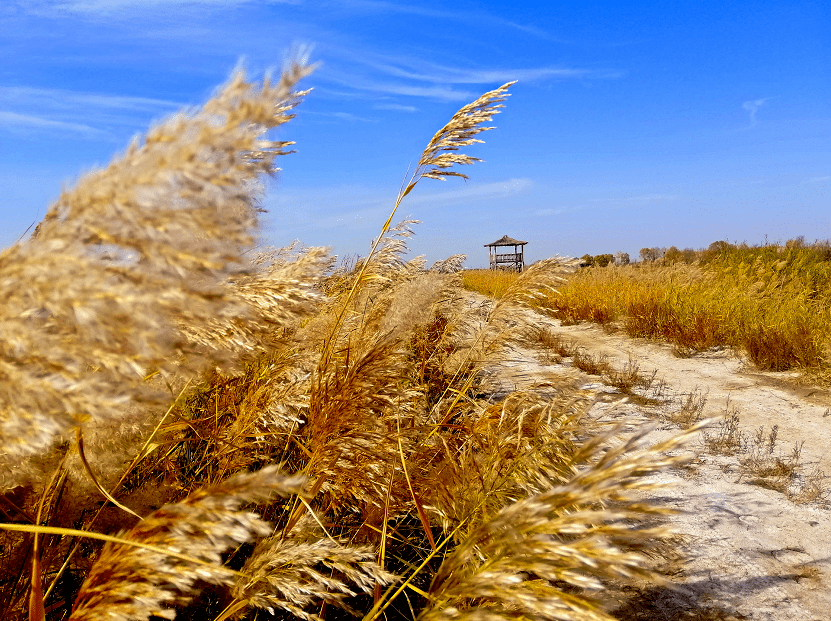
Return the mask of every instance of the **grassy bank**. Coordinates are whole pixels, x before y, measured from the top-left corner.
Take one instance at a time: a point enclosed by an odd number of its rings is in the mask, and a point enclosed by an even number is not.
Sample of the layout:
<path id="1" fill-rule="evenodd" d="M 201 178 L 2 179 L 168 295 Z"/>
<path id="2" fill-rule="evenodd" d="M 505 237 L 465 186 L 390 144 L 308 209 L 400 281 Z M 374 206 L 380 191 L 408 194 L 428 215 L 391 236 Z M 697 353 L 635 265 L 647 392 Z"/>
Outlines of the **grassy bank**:
<path id="1" fill-rule="evenodd" d="M 633 265 L 583 269 L 546 300 L 545 306 L 566 322 L 590 321 L 605 325 L 620 324 L 630 336 L 660 339 L 675 344 L 680 355 L 718 346 L 731 346 L 741 349 L 759 368 L 778 371 L 797 368 L 827 376 L 828 356 L 827 348 L 831 334 L 831 254 L 825 244 L 750 247 L 725 244 L 716 251 L 704 251 L 694 263 L 664 261 L 644 262 Z"/>

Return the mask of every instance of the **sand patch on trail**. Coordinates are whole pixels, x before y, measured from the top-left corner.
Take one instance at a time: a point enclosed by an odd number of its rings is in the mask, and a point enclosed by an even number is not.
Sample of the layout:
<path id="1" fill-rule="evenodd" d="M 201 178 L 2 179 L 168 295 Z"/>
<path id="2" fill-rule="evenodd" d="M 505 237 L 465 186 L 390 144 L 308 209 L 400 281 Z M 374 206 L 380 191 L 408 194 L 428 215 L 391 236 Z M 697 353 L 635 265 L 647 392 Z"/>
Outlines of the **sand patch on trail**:
<path id="1" fill-rule="evenodd" d="M 828 490 L 831 481 L 821 478 L 822 472 L 831 473 L 831 395 L 826 390 L 797 384 L 795 374 L 760 372 L 728 350 L 717 350 L 687 358 L 678 358 L 670 345 L 610 334 L 593 325 L 563 326 L 556 320 L 536 314 L 523 318 L 618 369 L 634 364 L 644 376 L 656 371 L 650 390 L 635 389 L 628 399 L 601 377 L 577 371 L 568 357 L 555 362 L 537 347 L 514 346 L 503 359 L 488 366 L 484 390 L 494 395 L 549 382 L 564 374 L 577 374 L 584 386 L 595 391 L 597 399 L 589 415 L 596 419 L 625 423 L 628 428 L 659 422 L 651 436 L 657 442 L 678 433 L 679 425 L 671 422 L 690 393 L 707 396 L 700 416 L 734 418 L 738 443 L 732 449 L 714 450 L 713 438 L 725 430 L 714 427 L 691 448 L 698 453 L 692 465 L 662 474 L 666 489 L 648 494 L 652 501 L 671 506 L 679 512 L 668 519 L 678 536 L 675 551 L 665 559 L 665 571 L 674 588 L 646 584 L 614 595 L 608 611 L 618 619 L 703 620 L 737 619 L 821 621 L 831 618 L 831 511 L 826 494 L 801 503 L 799 493 L 813 485 Z M 798 466 L 778 492 L 768 479 L 752 476 L 745 464 L 754 449 L 761 460 L 788 462 L 796 445 L 799 449 Z M 484 297 L 466 293 L 466 304 L 482 308 Z M 770 452 L 770 434 L 775 424 L 775 441 Z"/>

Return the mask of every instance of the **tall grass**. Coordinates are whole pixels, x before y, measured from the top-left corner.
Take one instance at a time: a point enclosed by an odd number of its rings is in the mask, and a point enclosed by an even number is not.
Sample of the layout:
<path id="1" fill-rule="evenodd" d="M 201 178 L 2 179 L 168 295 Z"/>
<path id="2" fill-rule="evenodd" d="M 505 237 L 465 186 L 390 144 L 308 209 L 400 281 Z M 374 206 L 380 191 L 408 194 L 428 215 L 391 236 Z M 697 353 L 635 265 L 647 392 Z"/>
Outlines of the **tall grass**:
<path id="1" fill-rule="evenodd" d="M 651 485 L 645 476 L 679 460 L 662 456 L 682 440 L 643 449 L 640 434 L 620 443 L 614 430 L 595 430 L 584 421 L 590 398 L 570 382 L 495 398 L 479 392 L 484 369 L 529 327 L 517 324 L 517 308 L 537 301 L 572 266 L 559 260 L 542 261 L 514 280 L 488 315 L 471 314 L 459 296 L 458 256 L 426 269 L 422 258 L 405 259 L 411 221 L 392 226 L 395 210 L 421 179 L 460 175 L 452 167 L 476 161 L 458 150 L 476 142 L 507 96 L 507 84 L 460 109 L 429 143 L 365 259 L 337 269 L 323 250 L 292 247 L 254 255 L 258 176 L 269 174 L 288 143 L 265 140 L 265 132 L 285 122 L 305 94 L 293 88 L 312 69 L 300 61 L 288 67 L 277 82 L 250 83 L 239 73 L 200 110 L 176 116 L 151 130 L 145 140 L 62 195 L 34 236 L 0 254 L 0 493 L 0 606 L 6 619 L 232 619 L 266 615 L 317 620 L 353 611 L 369 621 L 384 617 L 600 619 L 604 583 L 651 574 L 644 552 L 663 532 L 644 523 L 661 511 L 633 494 Z"/>
<path id="2" fill-rule="evenodd" d="M 676 345 L 679 353 L 690 353 L 718 346 L 731 346 L 743 351 L 759 368 L 779 371 L 794 368 L 827 375 L 828 347 L 831 330 L 831 263 L 825 244 L 805 245 L 742 247 L 723 244 L 717 253 L 712 249 L 699 254 L 700 258 L 695 264 L 658 262 L 584 269 L 545 301 L 565 322 L 592 321 L 602 324 L 620 323 L 629 335 L 666 340 Z"/>
<path id="3" fill-rule="evenodd" d="M 465 270 L 461 273 L 462 279 L 462 285 L 465 289 L 477 292 L 498 299 L 502 297 L 509 288 L 517 279 L 519 275 L 516 271 L 481 269 Z"/>

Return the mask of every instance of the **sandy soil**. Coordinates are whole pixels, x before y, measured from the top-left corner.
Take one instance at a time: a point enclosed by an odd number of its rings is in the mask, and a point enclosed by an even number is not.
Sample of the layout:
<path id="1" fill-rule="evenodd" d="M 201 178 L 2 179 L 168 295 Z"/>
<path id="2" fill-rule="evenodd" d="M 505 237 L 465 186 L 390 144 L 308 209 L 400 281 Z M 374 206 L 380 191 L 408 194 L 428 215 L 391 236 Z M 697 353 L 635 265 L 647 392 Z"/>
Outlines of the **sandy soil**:
<path id="1" fill-rule="evenodd" d="M 719 455 L 702 437 L 694 448 L 699 455 L 690 466 L 666 473 L 662 480 L 670 485 L 652 495 L 653 500 L 676 508 L 679 512 L 669 519 L 678 534 L 677 558 L 667 559 L 665 569 L 676 589 L 648 585 L 615 595 L 617 602 L 609 610 L 619 619 L 697 620 L 730 619 L 823 621 L 831 618 L 831 507 L 826 496 L 805 503 L 790 500 L 812 479 L 817 483 L 820 470 L 831 474 L 831 392 L 797 383 L 795 374 L 760 372 L 730 351 L 714 351 L 688 358 L 678 358 L 670 345 L 629 338 L 621 333 L 610 334 L 593 325 L 562 326 L 559 322 L 536 314 L 532 321 L 596 356 L 604 355 L 617 370 L 634 362 L 645 376 L 657 370 L 652 387 L 626 398 L 596 376 L 581 374 L 582 381 L 599 395 L 590 415 L 602 419 L 623 421 L 632 426 L 659 421 L 653 435 L 656 441 L 677 433 L 679 426 L 671 421 L 689 392 L 707 393 L 703 417 L 723 417 L 728 410 L 737 413 L 744 442 L 734 455 Z M 766 438 L 775 424 L 778 434 L 772 455 L 767 444 L 762 453 L 787 461 L 795 444 L 801 445 L 800 466 L 784 493 L 760 486 L 742 465 L 757 429 L 763 426 Z M 520 348 L 508 359 L 491 368 L 492 390 L 522 388 L 563 373 L 574 373 L 570 357 L 552 365 L 534 348 Z M 482 305 L 482 298 L 473 296 L 468 303 Z M 831 489 L 831 480 L 825 479 L 821 485 Z M 717 424 L 709 433 L 712 439 L 718 428 Z"/>

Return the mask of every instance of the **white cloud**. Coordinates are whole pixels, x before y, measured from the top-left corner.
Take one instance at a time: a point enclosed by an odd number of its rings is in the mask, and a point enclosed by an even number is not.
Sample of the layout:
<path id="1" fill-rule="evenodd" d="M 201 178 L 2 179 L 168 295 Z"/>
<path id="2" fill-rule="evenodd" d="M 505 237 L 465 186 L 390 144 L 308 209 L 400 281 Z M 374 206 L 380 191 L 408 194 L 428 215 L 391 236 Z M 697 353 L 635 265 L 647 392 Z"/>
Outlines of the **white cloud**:
<path id="1" fill-rule="evenodd" d="M 520 24 L 484 12 L 474 13 L 467 11 L 452 11 L 427 7 L 422 3 L 408 4 L 402 1 L 393 2 L 382 0 L 340 0 L 339 4 L 346 6 L 354 10 L 366 10 L 378 12 L 407 14 L 450 20 L 456 20 L 464 22 L 477 21 L 493 23 L 505 27 L 513 28 L 541 38 L 550 38 L 548 33 L 537 27 Z"/>
<path id="2" fill-rule="evenodd" d="M 64 0 L 47 5 L 50 9 L 63 11 L 94 14 L 141 8 L 169 7 L 173 5 L 189 6 L 198 5 L 214 6 L 218 7 L 243 5 L 253 2 L 271 4 L 299 4 L 301 0 Z"/>
<path id="3" fill-rule="evenodd" d="M 302 230 L 316 230 L 340 227 L 346 227 L 352 230 L 373 230 L 381 225 L 393 206 L 397 189 L 392 187 L 387 192 L 380 188 L 363 185 L 335 186 L 283 190 L 279 189 L 265 199 L 264 205 L 270 213 L 269 217 L 280 225 L 298 227 Z M 399 220 L 410 214 L 418 216 L 426 209 L 497 197 L 505 197 L 528 190 L 534 184 L 530 178 L 513 178 L 498 182 L 482 183 L 469 182 L 461 187 L 457 187 L 443 191 L 430 191 L 438 182 L 422 181 L 419 188 L 407 197 L 399 213 Z M 420 206 L 419 210 L 409 210 Z"/>
<path id="4" fill-rule="evenodd" d="M 351 122 L 377 122 L 373 119 L 370 119 L 362 117 L 346 112 L 337 111 L 339 112 L 330 113 L 332 117 Z"/>
<path id="5" fill-rule="evenodd" d="M 825 182 L 831 180 L 831 174 L 826 176 L 814 177 L 807 180 L 808 183 L 820 183 Z"/>
<path id="6" fill-rule="evenodd" d="M 427 86 L 377 82 L 366 78 L 348 78 L 329 75 L 329 80 L 344 86 L 357 90 L 390 95 L 397 95 L 433 99 L 446 102 L 459 101 L 469 101 L 479 95 L 471 91 L 461 90 L 448 86 L 437 85 Z"/>
<path id="7" fill-rule="evenodd" d="M 471 199 L 481 199 L 493 197 L 504 197 L 520 193 L 529 189 L 533 184 L 532 180 L 527 178 L 512 178 L 502 181 L 481 184 L 473 182 L 468 182 L 462 187 L 439 192 L 424 193 L 420 194 L 414 193 L 407 199 L 410 204 L 428 204 L 439 206 L 467 201 Z"/>
<path id="8" fill-rule="evenodd" d="M 418 111 L 418 108 L 414 106 L 390 103 L 388 104 L 379 104 L 374 106 L 374 109 L 399 111 L 412 113 Z"/>
<path id="9" fill-rule="evenodd" d="M 128 127 L 135 129 L 144 128 L 149 116 L 154 117 L 182 107 L 179 103 L 152 98 L 82 92 L 60 89 L 51 89 L 20 86 L 0 86 L 0 99 L 6 109 L 0 112 L 0 125 L 10 128 L 37 130 L 60 130 L 92 135 L 104 136 L 109 133 L 101 128 Z"/>
<path id="10" fill-rule="evenodd" d="M 0 127 L 13 128 L 46 129 L 55 129 L 75 132 L 92 135 L 100 135 L 105 134 L 105 132 L 84 124 L 54 120 L 47 118 L 4 111 L 0 111 Z"/>
<path id="11" fill-rule="evenodd" d="M 338 49 L 340 59 L 347 58 L 348 62 L 344 64 L 342 60 L 327 63 L 327 69 L 319 77 L 352 89 L 399 95 L 423 97 L 447 101 L 469 100 L 479 94 L 479 88 L 475 92 L 458 87 L 462 85 L 496 85 L 516 80 L 525 83 L 546 80 L 609 79 L 621 77 L 622 72 L 593 70 L 577 67 L 538 66 L 492 69 L 443 65 L 424 58 L 405 56 L 392 57 L 388 54 L 381 54 L 364 51 L 358 53 L 350 49 Z"/>
<path id="12" fill-rule="evenodd" d="M 378 123 L 377 119 L 368 118 L 342 111 L 330 112 L 323 112 L 312 110 L 305 110 L 302 114 L 307 115 L 321 117 L 333 118 L 344 121 L 351 122 L 363 122 Z"/>
<path id="13" fill-rule="evenodd" d="M 641 205 L 678 200 L 681 196 L 675 195 L 653 193 L 642 195 L 619 197 L 611 197 L 591 199 L 585 201 L 574 205 L 563 207 L 537 209 L 532 214 L 538 216 L 560 215 L 580 211 L 587 209 L 610 208 L 618 208 L 635 207 Z"/>
<path id="14" fill-rule="evenodd" d="M 427 72 L 400 67 L 393 64 L 373 63 L 366 63 L 371 67 L 395 77 L 433 83 L 476 84 L 502 83 L 515 80 L 526 82 L 546 78 L 581 78 L 589 76 L 592 72 L 584 69 L 549 67 L 508 69 L 498 70 L 480 70 L 432 65 L 432 72 Z M 426 63 L 418 63 L 419 67 L 423 67 Z"/>
<path id="15" fill-rule="evenodd" d="M 769 97 L 754 100 L 750 100 L 743 102 L 742 106 L 744 110 L 749 111 L 750 123 L 751 127 L 755 126 L 757 122 L 756 115 L 759 109 L 771 98 Z"/>
<path id="16" fill-rule="evenodd" d="M 0 99 L 7 103 L 16 103 L 20 105 L 47 105 L 64 108 L 73 106 L 106 108 L 139 111 L 153 111 L 162 108 L 181 108 L 182 104 L 170 101 L 150 98 L 82 92 L 62 89 L 50 89 L 27 87 L 8 87 L 0 86 Z"/>
<path id="17" fill-rule="evenodd" d="M 556 215 L 560 215 L 570 210 L 563 208 L 546 208 L 542 209 L 534 210 L 533 215 L 539 216 Z"/>

